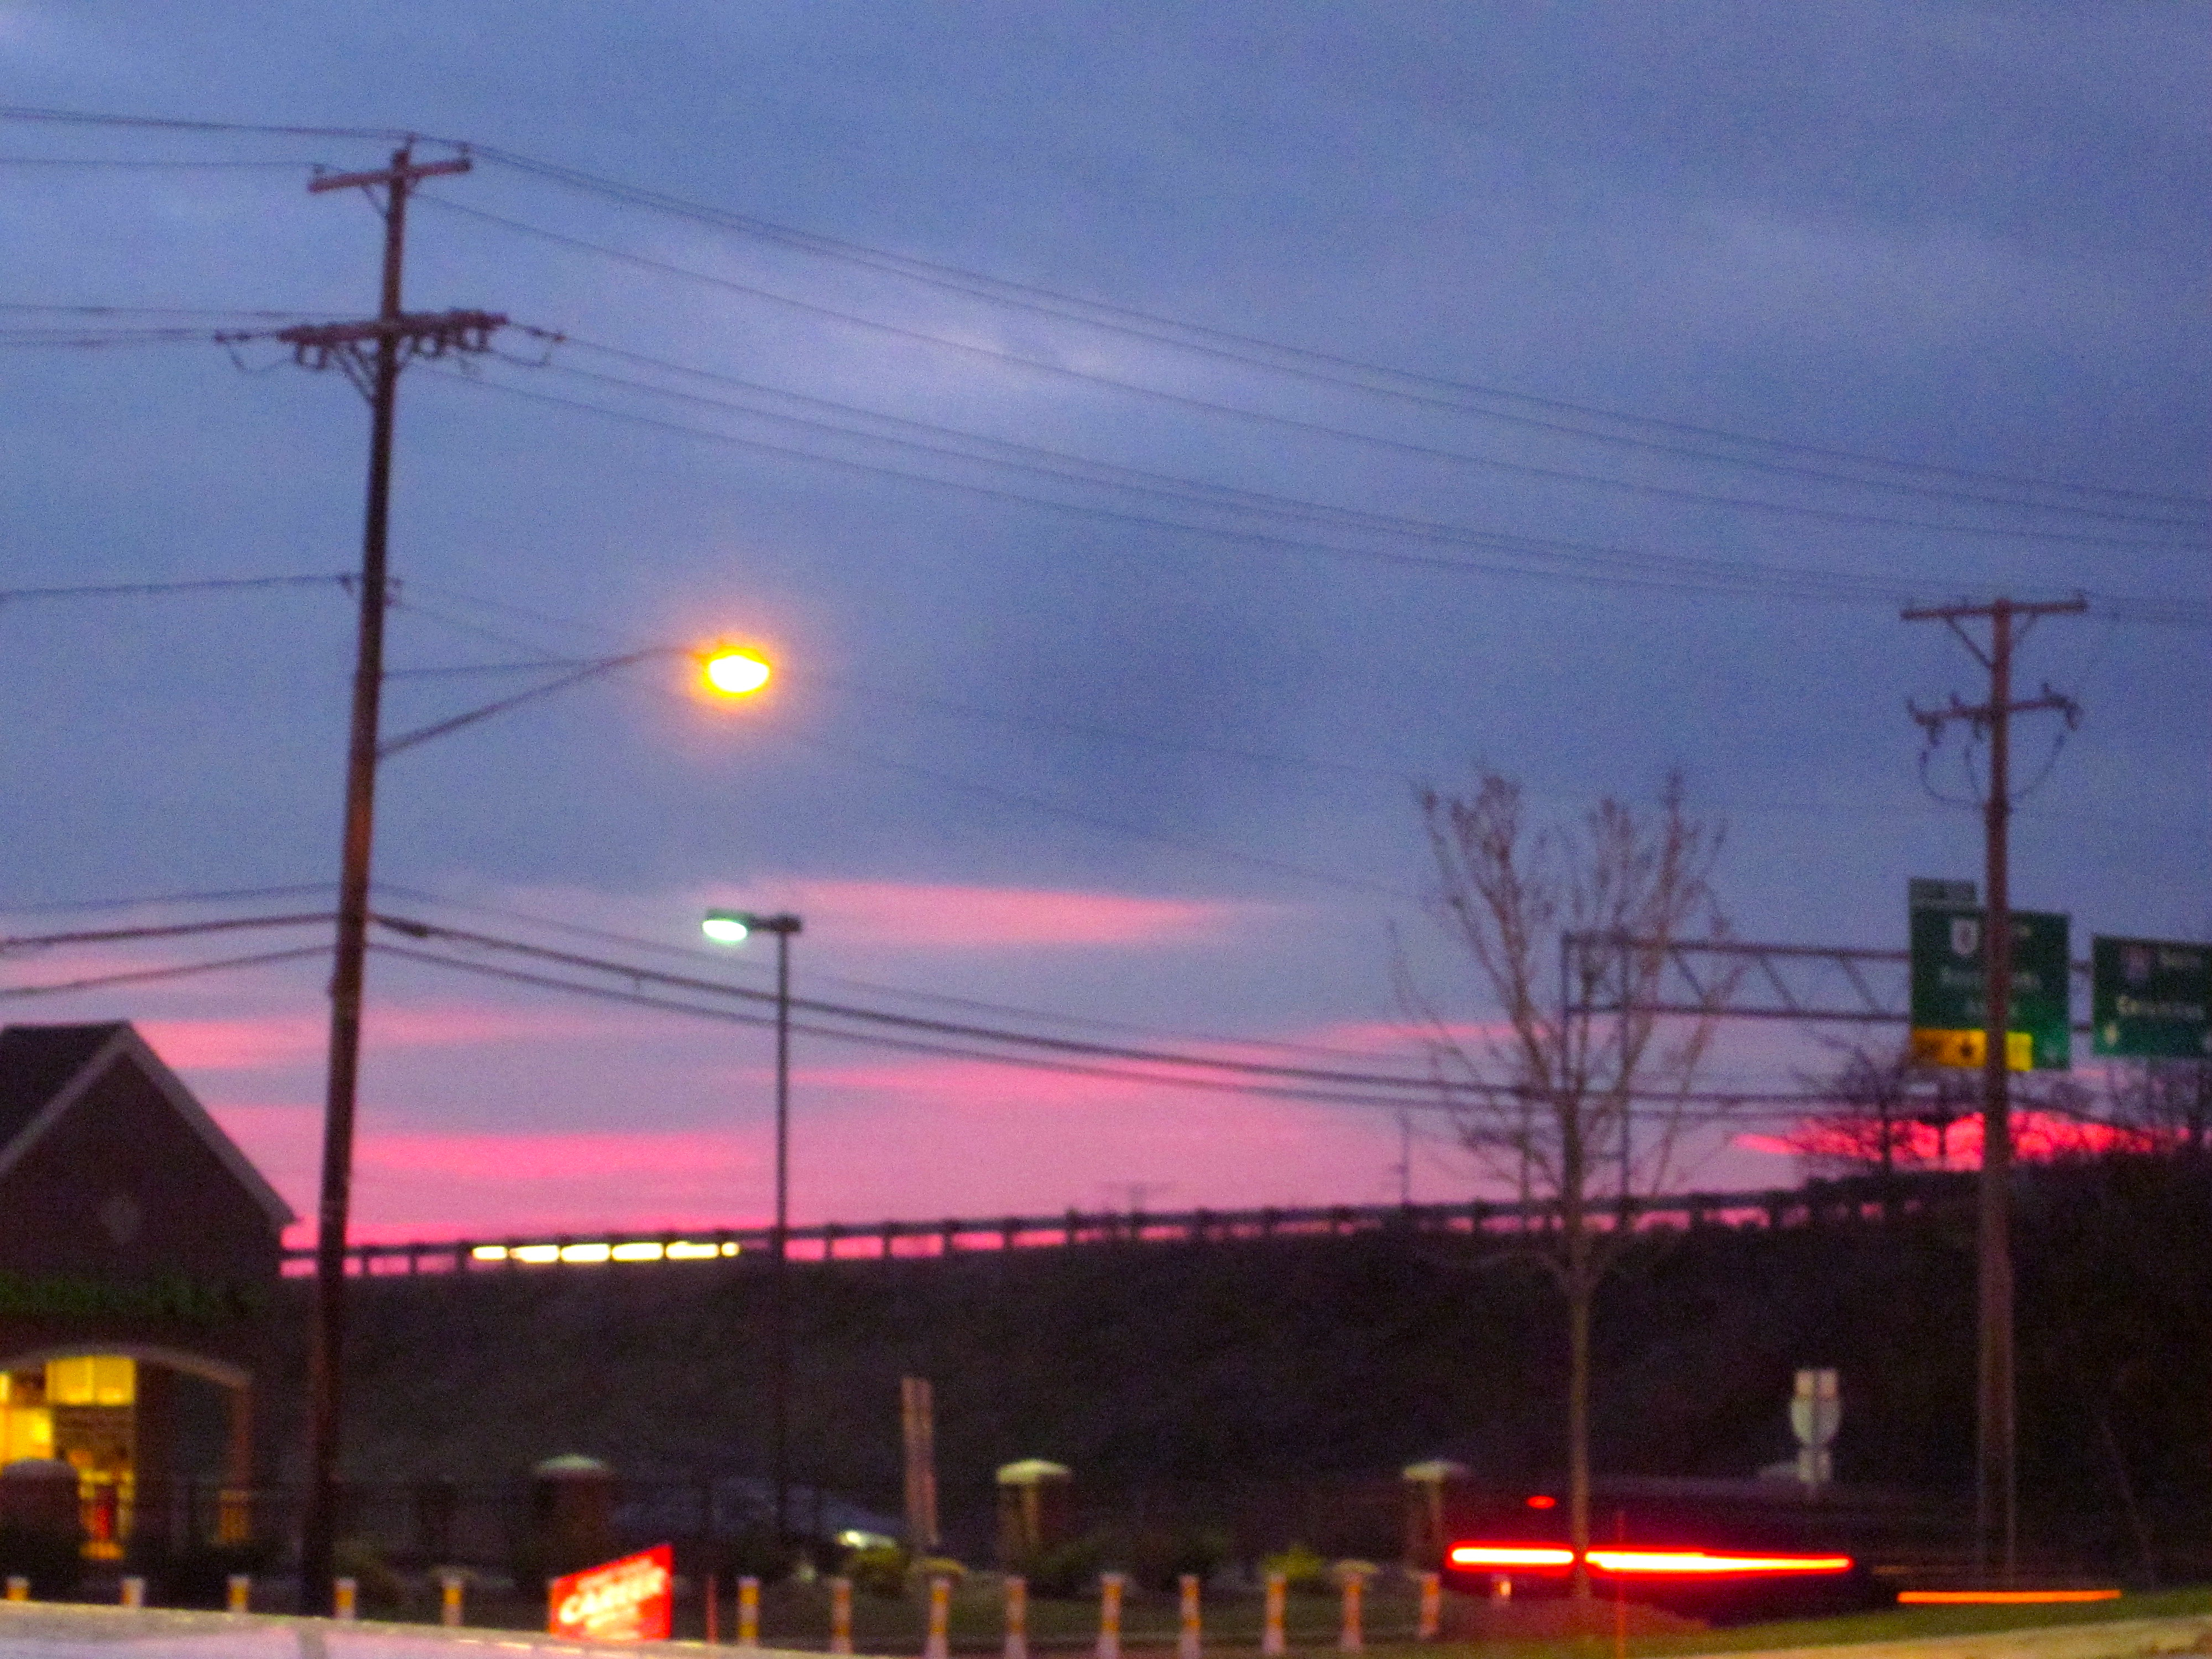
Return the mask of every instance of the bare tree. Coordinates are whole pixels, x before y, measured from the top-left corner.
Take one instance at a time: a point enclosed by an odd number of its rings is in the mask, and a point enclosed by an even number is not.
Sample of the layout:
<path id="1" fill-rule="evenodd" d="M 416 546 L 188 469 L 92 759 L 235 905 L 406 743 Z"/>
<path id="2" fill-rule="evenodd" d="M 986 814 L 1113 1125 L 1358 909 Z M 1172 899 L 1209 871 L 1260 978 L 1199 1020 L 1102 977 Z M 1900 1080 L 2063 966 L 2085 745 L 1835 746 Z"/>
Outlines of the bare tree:
<path id="1" fill-rule="evenodd" d="M 1965 1103 L 1954 1099 L 1942 1073 L 1917 1062 L 1908 1046 L 1874 1050 L 1857 1043 L 1830 1045 L 1839 1059 L 1832 1072 L 1802 1079 L 1812 1091 L 1826 1096 L 1832 1106 L 1808 1117 L 1784 1136 L 1808 1171 L 1856 1173 L 1870 1170 L 1879 1174 L 1886 1197 L 1895 1169 L 1926 1162 L 1919 1130 L 1937 1127 L 1942 1151 L 1948 1152 L 1941 1127 L 1965 1113 Z"/>
<path id="2" fill-rule="evenodd" d="M 1431 912 L 1471 964 L 1477 994 L 1501 1018 L 1486 1023 L 1454 1024 L 1401 971 L 1401 993 L 1418 1020 L 1462 1144 L 1486 1170 L 1543 1209 L 1546 1224 L 1523 1236 L 1559 1285 L 1566 1305 L 1569 1366 L 1567 1410 L 1568 1513 L 1577 1598 L 1589 1595 L 1590 1337 L 1593 1296 L 1632 1238 L 1635 1202 L 1666 1186 L 1692 1114 L 1692 1085 L 1712 1037 L 1713 1019 L 1653 1014 L 1670 943 L 1724 931 L 1710 882 L 1723 831 L 1686 814 L 1680 778 L 1670 778 L 1657 809 L 1644 813 L 1608 799 L 1576 821 L 1531 828 L 1517 782 L 1483 773 L 1471 795 L 1424 790 L 1418 800 L 1437 868 Z M 1568 951 L 1565 934 L 1589 937 L 1596 948 Z M 1597 1015 L 1573 1012 L 1601 1000 L 1620 1012 Z"/>

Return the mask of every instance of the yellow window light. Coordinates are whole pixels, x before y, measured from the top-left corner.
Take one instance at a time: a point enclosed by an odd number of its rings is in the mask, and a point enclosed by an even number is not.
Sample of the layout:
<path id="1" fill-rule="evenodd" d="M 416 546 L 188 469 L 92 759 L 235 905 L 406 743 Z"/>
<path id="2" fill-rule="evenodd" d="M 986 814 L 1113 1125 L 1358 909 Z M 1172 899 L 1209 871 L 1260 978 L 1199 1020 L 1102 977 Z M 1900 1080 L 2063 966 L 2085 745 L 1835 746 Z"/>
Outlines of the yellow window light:
<path id="1" fill-rule="evenodd" d="M 715 1244 L 677 1240 L 665 1246 L 665 1259 L 682 1261 L 711 1259 L 720 1254 Z"/>
<path id="2" fill-rule="evenodd" d="M 135 1404 L 136 1362 L 125 1356 L 80 1356 L 49 1361 L 46 1365 L 46 1396 L 49 1405 L 119 1407 Z"/>
<path id="3" fill-rule="evenodd" d="M 611 1259 L 618 1261 L 658 1261 L 663 1259 L 663 1246 L 658 1243 L 626 1243 L 613 1246 Z"/>
<path id="4" fill-rule="evenodd" d="M 507 1261 L 510 1253 L 507 1247 L 502 1245 L 477 1245 L 471 1249 L 471 1255 L 473 1260 L 489 1261 Z"/>
<path id="5" fill-rule="evenodd" d="M 544 1264 L 556 1262 L 561 1257 L 561 1247 L 550 1244 L 516 1246 L 510 1253 L 510 1259 L 531 1264 Z"/>
<path id="6" fill-rule="evenodd" d="M 559 1249 L 559 1259 L 564 1263 L 604 1263 L 610 1260 L 612 1248 L 605 1242 L 568 1244 Z"/>

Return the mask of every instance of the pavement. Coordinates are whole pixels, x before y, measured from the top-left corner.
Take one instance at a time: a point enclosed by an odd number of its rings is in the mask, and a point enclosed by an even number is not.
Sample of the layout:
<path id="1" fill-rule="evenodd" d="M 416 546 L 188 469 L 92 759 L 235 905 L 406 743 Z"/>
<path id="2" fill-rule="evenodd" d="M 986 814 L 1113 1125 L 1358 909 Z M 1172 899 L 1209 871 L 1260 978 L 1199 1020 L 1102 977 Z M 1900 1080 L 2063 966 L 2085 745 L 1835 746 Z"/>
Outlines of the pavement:
<path id="1" fill-rule="evenodd" d="M 607 1646 L 527 1632 L 267 1615 L 34 1602 L 0 1602 L 0 1659 L 491 1659 L 498 1653 L 597 1654 L 606 1659 Z M 656 1649 L 728 1656 L 732 1650 L 694 1642 L 653 1644 Z M 759 1649 L 760 1659 L 822 1659 L 787 1650 Z"/>

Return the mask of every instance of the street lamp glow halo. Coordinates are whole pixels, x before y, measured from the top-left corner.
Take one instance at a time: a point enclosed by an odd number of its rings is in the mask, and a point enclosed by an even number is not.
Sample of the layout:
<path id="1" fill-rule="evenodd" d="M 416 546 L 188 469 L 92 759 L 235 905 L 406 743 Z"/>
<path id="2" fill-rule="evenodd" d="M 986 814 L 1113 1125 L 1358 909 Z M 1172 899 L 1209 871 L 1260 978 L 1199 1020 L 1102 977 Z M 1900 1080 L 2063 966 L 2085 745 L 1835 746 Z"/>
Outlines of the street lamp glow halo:
<path id="1" fill-rule="evenodd" d="M 744 943 L 752 930 L 752 921 L 750 915 L 741 913 L 714 909 L 708 913 L 702 924 L 702 931 L 708 939 L 718 944 L 734 945 Z"/>
<path id="2" fill-rule="evenodd" d="M 773 677 L 774 668 L 765 656 L 752 649 L 738 647 L 717 647 L 702 654 L 702 666 L 705 683 L 712 691 L 727 697 L 743 697 L 762 690 Z"/>

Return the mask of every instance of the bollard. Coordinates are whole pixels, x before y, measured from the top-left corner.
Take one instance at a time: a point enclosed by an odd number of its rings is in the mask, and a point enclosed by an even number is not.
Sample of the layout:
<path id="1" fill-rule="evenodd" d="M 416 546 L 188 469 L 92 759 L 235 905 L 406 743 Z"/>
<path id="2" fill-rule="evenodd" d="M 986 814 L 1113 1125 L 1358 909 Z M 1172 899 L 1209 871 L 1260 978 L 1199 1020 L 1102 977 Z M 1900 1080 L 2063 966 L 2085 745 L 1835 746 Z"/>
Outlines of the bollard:
<path id="1" fill-rule="evenodd" d="M 227 1611 L 236 1613 L 241 1613 L 249 1611 L 251 1586 L 251 1575 L 236 1574 L 228 1576 L 227 1582 Z"/>
<path id="2" fill-rule="evenodd" d="M 740 1577 L 738 1589 L 737 1643 L 741 1649 L 757 1648 L 759 1638 L 760 1580 L 755 1577 Z"/>
<path id="3" fill-rule="evenodd" d="M 1100 1576 L 1101 1601 L 1099 1632 L 1095 1651 L 1096 1659 L 1121 1659 L 1121 1635 L 1123 1593 L 1127 1581 L 1125 1574 L 1106 1571 Z"/>
<path id="4" fill-rule="evenodd" d="M 1491 1579 L 1491 1600 L 1493 1605 L 1502 1605 L 1509 1602 L 1512 1600 L 1513 1586 L 1511 1577 L 1503 1574 L 1492 1574 Z"/>
<path id="5" fill-rule="evenodd" d="M 10 1575 L 6 1579 L 5 1595 L 6 1601 L 17 1602 L 27 1601 L 29 1598 L 29 1582 L 27 1577 Z"/>
<path id="6" fill-rule="evenodd" d="M 1202 1643 L 1200 1602 L 1201 1581 L 1198 1574 L 1180 1575 L 1180 1624 L 1176 1650 L 1177 1659 L 1200 1659 Z"/>
<path id="7" fill-rule="evenodd" d="M 719 1612 L 719 1576 L 710 1571 L 706 1577 L 704 1590 L 704 1641 L 711 1646 L 719 1643 L 718 1617 Z"/>
<path id="8" fill-rule="evenodd" d="M 463 1623 L 463 1601 L 465 1577 L 460 1572 L 448 1570 L 439 1573 L 441 1596 L 441 1621 L 445 1627 L 459 1627 Z"/>
<path id="9" fill-rule="evenodd" d="M 121 1580 L 120 1605 L 125 1607 L 142 1608 L 145 1604 L 146 1581 L 143 1577 L 127 1576 Z"/>
<path id="10" fill-rule="evenodd" d="M 951 1581 L 944 1576 L 930 1578 L 927 1631 L 923 1652 L 923 1659 L 949 1659 L 949 1628 Z"/>
<path id="11" fill-rule="evenodd" d="M 1419 1621 L 1416 1639 L 1425 1642 L 1437 1640 L 1441 1634 L 1442 1613 L 1442 1591 L 1440 1573 L 1426 1571 L 1419 1575 Z"/>
<path id="12" fill-rule="evenodd" d="M 1287 1579 L 1285 1574 L 1271 1572 L 1266 1576 L 1263 1620 L 1261 1645 L 1261 1654 L 1273 1659 L 1286 1653 L 1285 1615 L 1286 1612 Z"/>
<path id="13" fill-rule="evenodd" d="M 850 1655 L 852 1651 L 852 1584 L 848 1577 L 838 1577 L 828 1580 L 830 1594 L 830 1626 L 828 1650 L 832 1655 Z"/>
<path id="14" fill-rule="evenodd" d="M 358 1583 L 353 1577 L 337 1577 L 333 1582 L 333 1618 L 349 1620 L 357 1618 Z"/>
<path id="15" fill-rule="evenodd" d="M 1357 1572 L 1347 1572 L 1343 1577 L 1341 1586 L 1342 1607 L 1340 1629 L 1338 1646 L 1340 1652 L 1358 1653 L 1364 1650 L 1364 1576 Z"/>
<path id="16" fill-rule="evenodd" d="M 1028 1599 L 1026 1578 L 1018 1575 L 1008 1575 L 1005 1580 L 1005 1627 L 1003 1659 L 1029 1659 L 1027 1635 L 1027 1609 Z"/>

